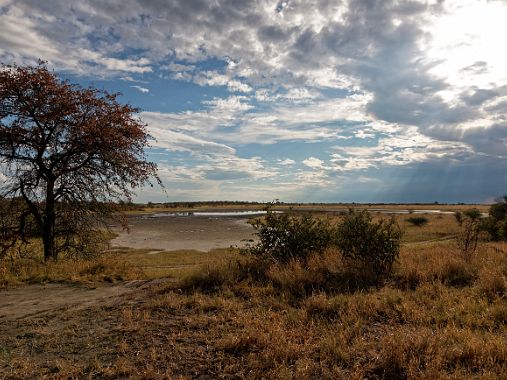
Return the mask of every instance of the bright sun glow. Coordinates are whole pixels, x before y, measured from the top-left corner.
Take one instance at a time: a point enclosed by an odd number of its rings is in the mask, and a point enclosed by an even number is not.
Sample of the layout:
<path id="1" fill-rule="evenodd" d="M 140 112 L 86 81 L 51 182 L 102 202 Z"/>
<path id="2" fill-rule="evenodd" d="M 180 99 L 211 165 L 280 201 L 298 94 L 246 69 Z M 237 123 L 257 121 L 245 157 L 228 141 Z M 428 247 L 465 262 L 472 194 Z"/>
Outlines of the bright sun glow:
<path id="1" fill-rule="evenodd" d="M 463 88 L 474 86 L 481 88 L 496 87 L 507 83 L 507 51 L 500 47 L 505 46 L 505 39 L 507 35 L 507 1 L 467 1 L 459 0 L 450 6 L 448 14 L 437 19 L 431 27 L 432 41 L 426 46 L 428 61 L 443 60 L 431 71 L 437 75 L 444 78 L 455 90 L 441 94 L 448 100 L 453 99 Z"/>

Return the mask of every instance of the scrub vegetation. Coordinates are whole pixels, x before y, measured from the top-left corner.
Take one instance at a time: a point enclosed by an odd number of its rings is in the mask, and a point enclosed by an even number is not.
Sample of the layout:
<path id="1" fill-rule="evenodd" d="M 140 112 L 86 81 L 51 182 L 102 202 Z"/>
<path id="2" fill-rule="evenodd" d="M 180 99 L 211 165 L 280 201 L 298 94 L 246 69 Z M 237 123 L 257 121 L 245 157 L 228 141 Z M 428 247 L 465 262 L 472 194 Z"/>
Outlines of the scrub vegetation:
<path id="1" fill-rule="evenodd" d="M 333 215 L 299 213 L 269 214 L 254 222 L 260 239 L 247 250 L 230 249 L 214 251 L 208 254 L 191 251 L 171 252 L 118 249 L 105 254 L 99 259 L 44 263 L 40 252 L 39 268 L 49 268 L 46 281 L 103 282 L 130 283 L 126 279 L 146 279 L 164 276 L 163 280 L 130 293 L 111 305 L 94 305 L 79 309 L 69 307 L 44 313 L 35 317 L 0 322 L 4 333 L 0 339 L 0 372 L 4 378 L 166 378 L 381 379 L 464 378 L 497 379 L 507 373 L 507 244 L 482 232 L 491 218 L 480 218 L 475 249 L 464 255 L 461 238 L 467 235 L 467 221 L 474 213 L 462 210 L 461 225 L 452 214 L 426 215 L 427 223 L 417 226 L 407 220 L 414 215 L 395 215 L 392 219 L 358 211 Z M 10 273 L 12 284 L 17 276 L 3 260 L 4 273 Z M 18 283 L 26 281 L 29 276 L 17 275 Z"/>

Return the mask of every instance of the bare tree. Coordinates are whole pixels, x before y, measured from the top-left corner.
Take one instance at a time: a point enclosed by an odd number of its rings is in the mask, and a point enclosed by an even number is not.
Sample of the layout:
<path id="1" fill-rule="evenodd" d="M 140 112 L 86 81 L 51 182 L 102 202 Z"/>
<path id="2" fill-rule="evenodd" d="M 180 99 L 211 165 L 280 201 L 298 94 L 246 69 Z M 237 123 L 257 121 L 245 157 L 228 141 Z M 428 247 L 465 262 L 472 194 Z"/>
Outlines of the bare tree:
<path id="1" fill-rule="evenodd" d="M 59 252 L 65 249 L 80 249 L 93 241 L 93 236 L 85 234 L 104 217 L 111 215 L 114 210 L 112 202 L 125 198 L 130 199 L 135 188 L 148 182 L 153 178 L 160 182 L 156 173 L 156 165 L 147 161 L 144 153 L 149 137 L 145 126 L 135 115 L 138 110 L 128 105 L 119 104 L 116 99 L 118 95 L 91 88 L 84 88 L 59 79 L 41 61 L 36 67 L 0 66 L 0 166 L 3 172 L 0 176 L 0 196 L 16 205 L 17 225 L 9 224 L 11 238 L 17 239 L 25 237 L 27 221 L 32 221 L 43 240 L 45 260 L 57 258 Z"/>

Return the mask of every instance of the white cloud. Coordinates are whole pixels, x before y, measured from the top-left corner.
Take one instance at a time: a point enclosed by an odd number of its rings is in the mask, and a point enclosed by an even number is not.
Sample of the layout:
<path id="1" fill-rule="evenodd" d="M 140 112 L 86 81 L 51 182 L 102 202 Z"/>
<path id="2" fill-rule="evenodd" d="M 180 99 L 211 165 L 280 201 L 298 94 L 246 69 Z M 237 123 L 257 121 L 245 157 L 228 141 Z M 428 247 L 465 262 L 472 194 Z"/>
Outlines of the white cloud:
<path id="1" fill-rule="evenodd" d="M 194 137 L 185 133 L 173 131 L 165 128 L 157 128 L 152 125 L 149 129 L 150 135 L 156 139 L 151 145 L 154 147 L 162 148 L 169 151 L 178 152 L 176 151 L 189 152 L 197 155 L 218 154 L 235 154 L 235 149 L 226 145 Z"/>
<path id="2" fill-rule="evenodd" d="M 0 40 L 0 56 L 12 56 L 14 60 L 18 60 L 22 57 L 30 57 L 32 61 L 40 57 L 47 59 L 54 60 L 60 58 L 61 53 L 51 40 L 39 34 L 35 29 L 37 25 L 35 21 L 29 18 L 24 16 L 23 12 L 15 7 L 10 7 L 6 12 L 0 15 L 0 23 L 1 27 Z M 7 4 L 1 4 L 4 6 Z"/>
<path id="3" fill-rule="evenodd" d="M 5 8 L 5 12 L 0 14 L 0 57 L 5 61 L 14 61 L 18 63 L 32 63 L 39 59 L 47 60 L 51 64 L 59 68 L 73 71 L 79 74 L 97 74 L 102 75 L 113 72 L 118 73 L 124 72 L 137 73 L 143 73 L 152 71 L 149 58 L 139 58 L 135 59 L 129 58 L 122 59 L 108 56 L 102 52 L 88 48 L 90 43 L 81 36 L 75 40 L 81 44 L 74 45 L 68 39 L 87 28 L 77 21 L 72 33 L 62 29 L 68 28 L 69 24 L 58 24 L 61 20 L 51 14 L 43 12 L 34 12 L 34 8 L 26 6 L 23 2 L 9 3 L 1 5 Z M 65 9 L 55 9 L 55 14 Z M 70 24 L 75 17 L 70 17 L 69 22 Z"/>
<path id="4" fill-rule="evenodd" d="M 203 102 L 207 109 L 199 111 L 189 111 L 174 113 L 148 112 L 142 112 L 141 117 L 148 125 L 149 128 L 153 127 L 180 132 L 198 134 L 201 138 L 213 140 L 217 138 L 211 135 L 220 127 L 226 127 L 234 125 L 239 117 L 245 112 L 253 107 L 245 102 L 245 98 L 238 96 L 232 96 L 224 99 L 218 98 Z"/>
<path id="5" fill-rule="evenodd" d="M 337 146 L 334 148 L 337 153 L 333 153 L 330 160 L 333 164 L 333 169 L 342 171 L 361 170 L 371 168 L 379 168 L 383 167 L 408 165 L 427 161 L 445 159 L 449 161 L 473 156 L 473 152 L 471 148 L 465 144 L 461 143 L 436 141 L 428 137 L 417 132 L 416 128 L 412 127 L 402 133 L 385 137 L 379 139 L 377 145 L 355 146 Z"/>
<path id="6" fill-rule="evenodd" d="M 295 164 L 296 162 L 292 159 L 287 158 L 283 160 L 278 160 L 278 163 L 283 166 L 291 166 Z"/>
<path id="7" fill-rule="evenodd" d="M 129 86 L 136 89 L 142 93 L 148 93 L 151 91 L 147 88 L 145 88 L 138 85 L 131 85 L 133 86 Z"/>
<path id="8" fill-rule="evenodd" d="M 303 164 L 313 169 L 324 169 L 324 161 L 314 157 L 310 157 L 302 161 Z"/>
<path id="9" fill-rule="evenodd" d="M 183 72 L 192 71 L 195 69 L 195 65 L 187 65 L 179 64 L 172 62 L 170 64 L 166 65 L 162 65 L 161 64 L 160 69 L 167 70 L 175 72 Z"/>
<path id="10" fill-rule="evenodd" d="M 204 71 L 193 77 L 193 82 L 201 86 L 227 86 L 230 92 L 240 92 L 247 93 L 252 91 L 252 88 L 247 84 L 240 82 L 239 80 L 233 79 L 229 76 L 224 74 L 221 74 L 215 71 Z"/>
<path id="11" fill-rule="evenodd" d="M 249 110 L 253 108 L 248 102 L 247 104 L 248 98 L 243 96 L 231 96 L 227 98 L 215 98 L 211 100 L 202 102 L 203 104 L 211 106 L 214 113 L 222 113 L 220 112 L 229 113 L 234 113 L 241 112 Z"/>

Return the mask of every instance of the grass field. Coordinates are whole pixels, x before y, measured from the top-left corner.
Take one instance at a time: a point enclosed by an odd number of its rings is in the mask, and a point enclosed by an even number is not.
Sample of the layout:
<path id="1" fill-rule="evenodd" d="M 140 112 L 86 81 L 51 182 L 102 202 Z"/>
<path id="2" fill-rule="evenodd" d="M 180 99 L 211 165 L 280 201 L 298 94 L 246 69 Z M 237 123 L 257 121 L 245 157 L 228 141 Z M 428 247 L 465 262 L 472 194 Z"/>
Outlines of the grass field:
<path id="1" fill-rule="evenodd" d="M 12 273 L 4 266 L 4 276 L 10 273 L 10 284 L 43 281 L 123 282 L 128 279 L 151 279 L 163 276 L 171 279 L 130 294 L 115 306 L 97 306 L 79 310 L 68 308 L 13 322 L 0 322 L 5 334 L 0 339 L 0 373 L 6 378 L 131 378 L 326 379 L 427 379 L 450 378 L 499 379 L 507 374 L 507 243 L 480 242 L 476 256 L 470 261 L 462 260 L 452 238 L 460 231 L 452 215 L 425 215 L 429 222 L 420 228 L 407 223 L 410 214 L 396 216 L 405 233 L 399 259 L 390 276 L 380 283 L 372 285 L 347 271 L 338 251 L 330 250 L 313 256 L 307 263 L 269 264 L 228 249 L 205 253 L 194 251 L 167 252 L 163 251 L 121 250 L 107 253 L 100 260 L 73 264 L 65 262 L 34 266 L 29 270 Z"/>

